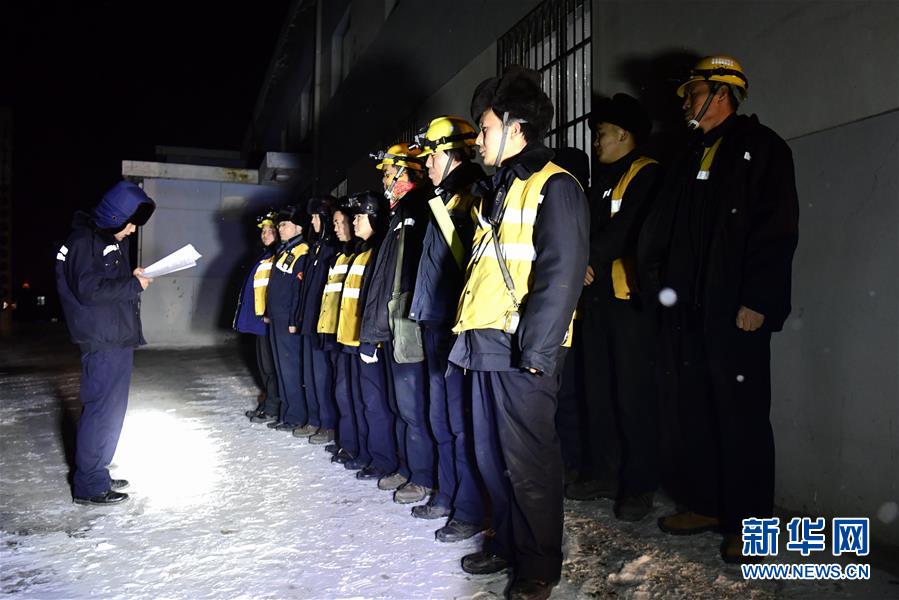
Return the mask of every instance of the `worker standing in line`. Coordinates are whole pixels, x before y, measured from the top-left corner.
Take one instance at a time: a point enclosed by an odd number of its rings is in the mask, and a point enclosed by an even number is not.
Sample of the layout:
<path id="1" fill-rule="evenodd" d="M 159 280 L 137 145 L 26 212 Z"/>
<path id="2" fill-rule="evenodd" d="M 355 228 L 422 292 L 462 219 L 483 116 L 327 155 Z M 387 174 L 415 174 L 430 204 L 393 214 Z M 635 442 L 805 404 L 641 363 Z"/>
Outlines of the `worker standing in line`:
<path id="1" fill-rule="evenodd" d="M 541 86 L 538 72 L 513 65 L 502 76 L 485 80 L 476 88 L 472 102 L 472 116 L 481 126 L 477 140 L 484 163 L 498 168 L 479 188 L 478 224 L 454 330 L 459 334 L 450 355 L 450 362 L 471 373 L 473 406 L 474 440 L 478 466 L 491 499 L 494 536 L 486 541 L 484 550 L 463 557 L 462 569 L 471 574 L 492 573 L 511 567 L 515 575 L 508 592 L 511 598 L 547 598 L 561 577 L 564 471 L 555 419 L 559 373 L 571 335 L 573 317 L 587 265 L 589 217 L 586 197 L 575 177 L 552 162 L 553 152 L 541 143 L 553 116 L 553 105 Z"/>
<path id="2" fill-rule="evenodd" d="M 409 317 L 421 325 L 429 379 L 429 422 L 437 447 L 437 489 L 428 502 L 411 508 L 413 517 L 428 519 L 449 518 L 434 535 L 439 542 L 453 542 L 467 539 L 484 528 L 484 504 L 479 484 L 468 422 L 470 418 L 470 397 L 461 370 L 448 370 L 448 358 L 455 337 L 452 330 L 474 230 L 472 185 L 486 176 L 483 169 L 474 161 L 477 132 L 466 119 L 454 116 L 441 116 L 434 119 L 416 138 L 416 145 L 421 148 L 420 158 L 425 158 L 429 176 L 437 195 L 428 202 L 433 216 L 427 225 Z"/>

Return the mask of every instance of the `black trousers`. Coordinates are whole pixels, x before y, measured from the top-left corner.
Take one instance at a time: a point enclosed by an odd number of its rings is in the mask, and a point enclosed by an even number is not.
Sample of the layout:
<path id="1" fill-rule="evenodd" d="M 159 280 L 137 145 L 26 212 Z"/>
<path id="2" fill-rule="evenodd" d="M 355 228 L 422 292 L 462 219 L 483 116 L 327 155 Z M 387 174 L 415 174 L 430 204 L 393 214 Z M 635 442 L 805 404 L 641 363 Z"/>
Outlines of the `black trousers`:
<path id="1" fill-rule="evenodd" d="M 478 466 L 491 500 L 493 527 L 496 533 L 487 543 L 487 550 L 506 558 L 521 576 L 557 582 L 561 576 L 563 519 L 563 469 L 560 445 L 555 426 L 556 399 L 559 383 L 559 376 L 539 376 L 524 372 L 476 372 L 472 373 L 472 409 L 475 450 Z"/>
<path id="2" fill-rule="evenodd" d="M 579 318 L 574 323 L 572 345 L 567 353 L 561 373 L 560 389 L 557 396 L 558 404 L 555 420 L 557 430 L 560 440 L 563 459 L 566 469 L 580 469 L 582 460 L 582 440 L 587 439 L 586 420 L 581 417 L 585 410 L 585 368 L 582 327 Z"/>
<path id="3" fill-rule="evenodd" d="M 731 324 L 723 324 L 710 333 L 677 329 L 672 332 L 676 363 L 676 410 L 679 420 L 682 448 L 681 472 L 687 507 L 699 513 L 720 517 L 724 533 L 740 533 L 743 518 L 770 517 L 773 511 L 775 449 L 770 417 L 771 392 L 770 375 L 770 331 L 743 332 Z"/>
<path id="4" fill-rule="evenodd" d="M 609 299 L 607 304 L 590 315 L 590 340 L 584 339 L 589 348 L 586 371 L 592 379 L 587 407 L 591 429 L 609 437 L 606 441 L 590 438 L 590 455 L 588 460 L 594 476 L 615 478 L 614 461 L 618 462 L 617 476 L 620 498 L 655 491 L 659 484 L 659 424 L 656 380 L 657 364 L 657 324 L 655 312 L 642 309 L 630 301 Z"/>
<path id="5" fill-rule="evenodd" d="M 256 336 L 256 353 L 257 363 L 264 387 L 265 397 L 260 407 L 267 415 L 274 416 L 280 416 L 280 397 L 278 387 L 278 380 L 274 356 L 272 353 L 271 341 L 268 333 L 264 335 Z"/>

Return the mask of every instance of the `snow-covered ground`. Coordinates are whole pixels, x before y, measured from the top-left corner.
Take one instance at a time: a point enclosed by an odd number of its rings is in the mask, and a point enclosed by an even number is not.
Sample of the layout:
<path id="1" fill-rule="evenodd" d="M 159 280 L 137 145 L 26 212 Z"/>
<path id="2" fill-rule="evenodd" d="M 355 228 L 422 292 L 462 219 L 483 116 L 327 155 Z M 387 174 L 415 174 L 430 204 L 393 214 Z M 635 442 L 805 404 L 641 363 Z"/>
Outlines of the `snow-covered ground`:
<path id="1" fill-rule="evenodd" d="M 460 557 L 478 548 L 478 538 L 457 544 L 441 544 L 432 537 L 440 522 L 417 520 L 371 482 L 357 482 L 352 473 L 330 463 L 322 448 L 248 422 L 242 411 L 255 404 L 256 387 L 234 348 L 191 350 L 144 349 L 137 353 L 129 410 L 112 474 L 131 480 L 129 503 L 111 508 L 77 506 L 71 503 L 66 456 L 78 411 L 78 353 L 57 333 L 2 344 L 0 399 L 0 592 L 26 598 L 492 598 L 502 596 L 506 575 L 471 577 L 460 571 Z M 567 560 L 553 599 L 597 597 L 650 598 L 899 598 L 898 578 L 875 569 L 870 582 L 804 583 L 745 583 L 738 568 L 724 565 L 717 557 L 718 537 L 712 534 L 686 538 L 667 537 L 655 527 L 655 517 L 672 508 L 664 503 L 642 524 L 624 524 L 611 517 L 611 502 L 569 503 L 566 508 Z"/>

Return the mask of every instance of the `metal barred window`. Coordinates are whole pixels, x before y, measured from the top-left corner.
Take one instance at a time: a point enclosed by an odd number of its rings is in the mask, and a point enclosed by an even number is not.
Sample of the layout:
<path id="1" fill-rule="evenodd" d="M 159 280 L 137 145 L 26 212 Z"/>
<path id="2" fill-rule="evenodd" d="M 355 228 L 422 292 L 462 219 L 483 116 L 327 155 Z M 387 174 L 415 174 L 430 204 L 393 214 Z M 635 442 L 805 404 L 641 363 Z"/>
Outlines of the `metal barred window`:
<path id="1" fill-rule="evenodd" d="M 519 64 L 541 72 L 543 88 L 553 102 L 555 111 L 545 142 L 549 147 L 576 147 L 590 154 L 591 136 L 587 121 L 590 110 L 592 85 L 591 64 L 591 41 L 592 33 L 591 0 L 546 0 L 498 40 L 497 65 L 499 74 L 509 65 Z"/>

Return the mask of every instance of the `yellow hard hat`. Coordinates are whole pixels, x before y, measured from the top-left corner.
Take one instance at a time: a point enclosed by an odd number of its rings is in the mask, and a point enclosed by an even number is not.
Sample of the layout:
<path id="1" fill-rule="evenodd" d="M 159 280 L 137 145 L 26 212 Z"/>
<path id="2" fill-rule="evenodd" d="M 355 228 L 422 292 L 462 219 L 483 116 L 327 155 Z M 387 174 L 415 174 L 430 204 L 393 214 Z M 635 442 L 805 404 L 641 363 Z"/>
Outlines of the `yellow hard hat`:
<path id="1" fill-rule="evenodd" d="M 266 227 L 277 228 L 276 224 L 277 220 L 278 213 L 273 209 L 269 209 L 266 213 L 257 217 L 257 227 L 261 229 Z"/>
<path id="2" fill-rule="evenodd" d="M 434 152 L 456 148 L 473 147 L 478 134 L 472 125 L 465 118 L 454 116 L 441 116 L 433 119 L 428 127 L 424 128 L 416 135 L 413 146 L 421 149 L 419 157 L 423 158 Z"/>
<path id="3" fill-rule="evenodd" d="M 379 161 L 375 168 L 380 170 L 384 169 L 386 165 L 394 165 L 417 171 L 424 171 L 425 166 L 424 161 L 419 158 L 420 150 L 416 148 L 410 148 L 410 145 L 406 143 L 401 143 L 390 146 L 386 151 L 380 151 L 376 153 L 371 153 L 370 157 Z"/>
<path id="4" fill-rule="evenodd" d="M 677 88 L 678 97 L 684 97 L 686 88 L 691 83 L 695 81 L 714 81 L 727 84 L 740 90 L 744 99 L 748 94 L 748 80 L 740 64 L 732 57 L 724 55 L 716 55 L 702 58 L 691 70 L 689 78 Z"/>

